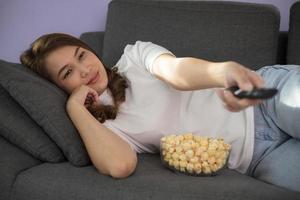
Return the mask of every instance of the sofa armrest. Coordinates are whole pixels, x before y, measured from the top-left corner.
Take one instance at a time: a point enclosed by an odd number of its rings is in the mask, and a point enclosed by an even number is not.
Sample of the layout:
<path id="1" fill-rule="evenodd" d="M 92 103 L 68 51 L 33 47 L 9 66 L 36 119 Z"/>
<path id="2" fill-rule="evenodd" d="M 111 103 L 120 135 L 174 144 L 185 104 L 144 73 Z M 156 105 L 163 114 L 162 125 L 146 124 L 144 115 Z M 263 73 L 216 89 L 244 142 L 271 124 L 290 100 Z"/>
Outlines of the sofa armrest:
<path id="1" fill-rule="evenodd" d="M 290 10 L 290 20 L 288 36 L 288 43 L 287 60 L 287 64 L 300 64 L 300 58 L 299 54 L 300 50 L 300 2 L 297 2 L 293 4 Z"/>
<path id="2" fill-rule="evenodd" d="M 14 183 L 18 175 L 19 174 L 23 171 L 34 166 L 36 166 L 42 163 L 41 161 L 36 159 L 29 154 L 17 147 L 7 141 L 2 137 L 0 135 L 0 150 L 1 148 L 0 161 L 0 200 L 9 199 L 10 193 Z"/>
<path id="3" fill-rule="evenodd" d="M 104 36 L 104 32 L 85 32 L 80 35 L 80 39 L 84 42 L 88 44 L 96 53 L 101 59 L 102 55 L 103 43 Z"/>

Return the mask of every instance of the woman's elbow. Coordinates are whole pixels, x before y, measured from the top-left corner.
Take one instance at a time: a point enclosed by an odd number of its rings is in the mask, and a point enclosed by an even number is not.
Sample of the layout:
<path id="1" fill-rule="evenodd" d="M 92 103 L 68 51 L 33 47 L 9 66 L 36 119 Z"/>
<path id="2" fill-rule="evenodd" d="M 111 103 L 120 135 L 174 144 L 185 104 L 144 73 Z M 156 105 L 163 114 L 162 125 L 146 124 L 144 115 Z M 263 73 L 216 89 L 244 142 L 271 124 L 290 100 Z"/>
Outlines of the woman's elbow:
<path id="1" fill-rule="evenodd" d="M 121 163 L 115 167 L 111 170 L 110 174 L 113 178 L 120 179 L 129 177 L 134 172 L 136 168 L 137 163 L 137 159 L 136 158 L 133 162 L 129 163 Z"/>

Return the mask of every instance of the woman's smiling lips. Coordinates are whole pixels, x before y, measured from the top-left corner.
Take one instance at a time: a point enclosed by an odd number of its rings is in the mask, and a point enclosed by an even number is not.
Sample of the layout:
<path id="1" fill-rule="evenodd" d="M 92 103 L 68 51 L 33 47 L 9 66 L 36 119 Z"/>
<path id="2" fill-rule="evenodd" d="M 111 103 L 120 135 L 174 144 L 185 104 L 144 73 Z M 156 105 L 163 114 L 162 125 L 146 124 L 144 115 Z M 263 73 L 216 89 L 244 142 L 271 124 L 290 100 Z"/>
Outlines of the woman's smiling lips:
<path id="1" fill-rule="evenodd" d="M 95 83 L 98 79 L 99 77 L 99 72 L 97 72 L 95 76 L 92 78 L 91 79 L 88 83 L 87 85 Z"/>

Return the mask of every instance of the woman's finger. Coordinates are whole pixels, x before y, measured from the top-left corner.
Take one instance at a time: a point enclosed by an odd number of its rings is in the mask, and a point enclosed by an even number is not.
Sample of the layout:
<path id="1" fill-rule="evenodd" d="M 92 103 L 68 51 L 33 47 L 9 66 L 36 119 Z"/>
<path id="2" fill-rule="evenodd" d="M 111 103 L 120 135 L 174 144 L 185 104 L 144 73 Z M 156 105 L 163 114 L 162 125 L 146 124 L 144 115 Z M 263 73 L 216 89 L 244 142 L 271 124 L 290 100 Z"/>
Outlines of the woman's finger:
<path id="1" fill-rule="evenodd" d="M 240 89 L 248 91 L 252 90 L 254 86 L 253 85 L 253 84 L 249 78 L 248 72 L 247 72 L 248 70 L 246 68 L 242 68 L 237 71 L 239 73 L 236 73 L 235 80 Z"/>
<path id="2" fill-rule="evenodd" d="M 227 104 L 229 108 L 235 110 L 235 111 L 239 111 L 244 109 L 250 106 L 253 106 L 258 104 L 262 102 L 262 100 L 256 99 L 239 99 L 233 96 L 234 95 L 230 93 L 232 92 L 226 91 L 225 92 L 225 96 L 224 94 L 225 100 L 226 106 Z"/>
<path id="3" fill-rule="evenodd" d="M 256 99 L 243 99 L 238 102 L 240 106 L 245 108 L 247 107 L 256 105 L 262 102 L 262 100 Z"/>
<path id="4" fill-rule="evenodd" d="M 219 89 L 216 89 L 216 92 L 217 94 L 223 102 L 224 107 L 228 110 L 232 112 L 236 112 L 242 109 L 239 105 L 238 107 L 234 101 L 238 101 L 236 100 L 231 98 L 230 95 L 231 94 L 224 94 L 229 91 L 227 91 Z M 226 96 L 228 95 L 229 97 Z"/>
<path id="5" fill-rule="evenodd" d="M 92 102 L 90 103 L 97 103 L 99 99 L 99 95 L 98 94 L 94 89 L 90 88 L 88 95 L 91 99 Z"/>
<path id="6" fill-rule="evenodd" d="M 237 109 L 230 106 L 231 105 L 224 104 L 225 108 L 230 111 L 232 112 L 236 112 L 241 111 Z"/>
<path id="7" fill-rule="evenodd" d="M 236 111 L 236 110 L 241 108 L 237 106 L 236 106 L 234 102 L 234 101 L 238 101 L 236 100 L 231 98 L 230 95 L 231 94 L 224 94 L 229 91 L 227 91 L 219 89 L 216 89 L 216 92 L 217 94 L 223 102 L 224 107 L 230 111 Z"/>
<path id="8" fill-rule="evenodd" d="M 234 96 L 230 91 L 224 91 L 224 95 L 225 103 L 232 108 L 237 109 L 235 110 L 239 110 L 243 109 L 243 106 L 239 104 L 239 99 L 235 97 Z"/>
<path id="9" fill-rule="evenodd" d="M 263 78 L 258 74 L 254 71 L 249 70 L 248 72 L 248 76 L 250 80 L 255 87 L 259 88 L 263 87 L 265 83 L 264 82 Z"/>

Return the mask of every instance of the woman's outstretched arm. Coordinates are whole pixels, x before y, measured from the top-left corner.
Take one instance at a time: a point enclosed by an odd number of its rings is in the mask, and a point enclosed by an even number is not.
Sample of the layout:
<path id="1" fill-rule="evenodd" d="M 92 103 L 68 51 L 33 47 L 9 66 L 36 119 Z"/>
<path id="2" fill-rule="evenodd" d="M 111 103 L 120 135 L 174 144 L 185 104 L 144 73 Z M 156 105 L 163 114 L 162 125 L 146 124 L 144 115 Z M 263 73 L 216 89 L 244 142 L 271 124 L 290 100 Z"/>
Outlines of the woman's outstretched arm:
<path id="1" fill-rule="evenodd" d="M 250 90 L 254 87 L 263 87 L 263 80 L 259 75 L 240 64 L 232 61 L 224 62 L 212 62 L 201 59 L 190 57 L 186 57 L 178 58 L 170 54 L 161 54 L 153 63 L 152 70 L 155 76 L 168 83 L 176 89 L 185 91 L 192 90 L 197 90 L 211 88 L 238 86 L 243 90 Z M 224 103 L 227 109 L 231 111 L 239 111 L 251 105 L 257 104 L 261 102 L 260 100 L 240 99 L 235 98 L 229 91 L 219 90 L 218 94 Z"/>
<path id="2" fill-rule="evenodd" d="M 201 59 L 190 57 L 175 57 L 170 54 L 163 54 L 156 59 L 153 64 L 153 73 L 159 78 L 169 83 L 177 89 L 182 90 L 195 90 L 219 87 L 227 87 L 235 84 L 239 85 L 245 89 L 252 89 L 253 85 L 260 83 L 261 79 L 256 75 L 248 75 L 252 72 L 243 66 L 235 62 L 230 61 L 224 62 L 213 62 Z"/>

